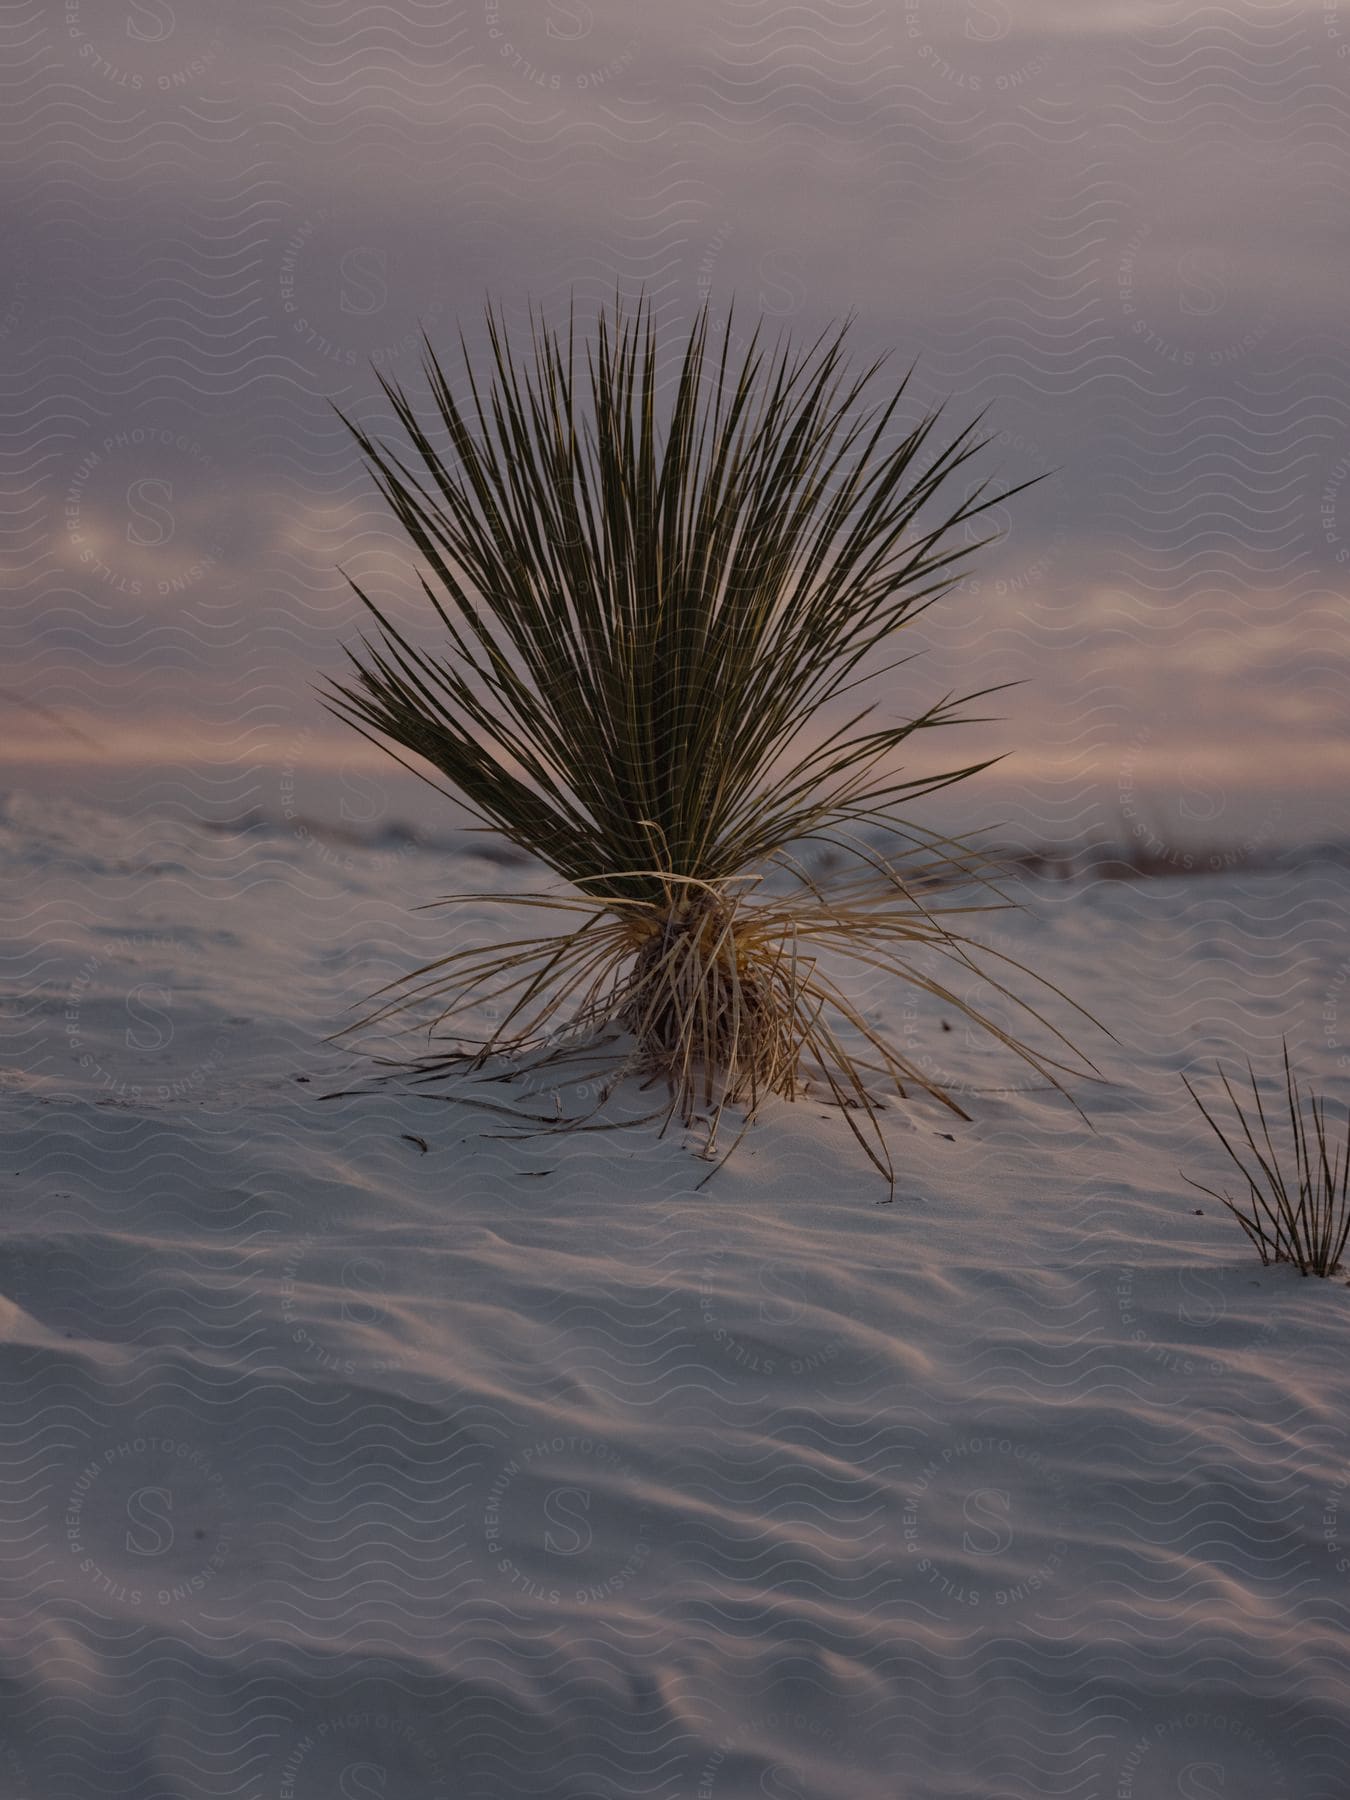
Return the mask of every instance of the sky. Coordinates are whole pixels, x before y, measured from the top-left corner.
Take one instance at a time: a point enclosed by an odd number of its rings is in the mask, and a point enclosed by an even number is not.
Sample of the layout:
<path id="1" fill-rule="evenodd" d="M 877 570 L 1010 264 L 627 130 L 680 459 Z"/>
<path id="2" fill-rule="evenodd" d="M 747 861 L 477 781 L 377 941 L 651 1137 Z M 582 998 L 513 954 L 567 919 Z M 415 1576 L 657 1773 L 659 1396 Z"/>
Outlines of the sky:
<path id="1" fill-rule="evenodd" d="M 418 326 L 449 351 L 462 323 L 476 357 L 486 294 L 516 319 L 646 290 L 663 328 L 680 331 L 700 303 L 804 335 L 851 311 L 859 355 L 892 348 L 919 405 L 950 395 L 954 422 L 986 407 L 991 473 L 1046 478 L 1007 509 L 972 578 L 913 628 L 915 659 L 878 694 L 885 717 L 902 718 L 944 692 L 1016 683 L 984 708 L 998 719 L 952 736 L 951 756 L 1007 758 L 924 813 L 928 825 L 989 823 L 1041 842 L 1126 835 L 1167 857 L 1350 835 L 1350 404 L 1344 319 L 1350 264 L 1350 0 L 1255 0 L 1215 6 L 1139 0 L 680 0 L 21 0 L 6 14 L 0 116 L 0 464 L 8 560 L 0 730 L 8 785 L 204 815 L 434 828 L 446 804 L 324 712 L 313 689 L 359 628 L 342 568 L 384 595 L 407 594 L 408 560 L 332 404 L 377 427 L 389 417 L 372 365 L 416 387 Z"/>

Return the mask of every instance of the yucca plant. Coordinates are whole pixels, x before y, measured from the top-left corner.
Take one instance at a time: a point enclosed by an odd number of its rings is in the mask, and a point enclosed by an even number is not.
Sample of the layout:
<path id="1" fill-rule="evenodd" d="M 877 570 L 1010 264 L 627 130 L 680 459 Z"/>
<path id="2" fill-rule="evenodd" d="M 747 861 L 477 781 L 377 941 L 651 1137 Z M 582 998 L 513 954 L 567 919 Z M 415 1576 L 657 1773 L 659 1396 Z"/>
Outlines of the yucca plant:
<path id="1" fill-rule="evenodd" d="M 480 384 L 462 336 L 463 384 L 457 390 L 428 343 L 423 364 L 434 411 L 425 425 L 405 391 L 380 377 L 409 448 L 397 452 L 346 420 L 423 566 L 419 581 L 442 644 L 419 648 L 355 582 L 381 633 L 349 656 L 355 677 L 330 684 L 329 706 L 421 775 L 429 764 L 474 817 L 553 869 L 564 885 L 555 896 L 467 895 L 565 909 L 574 928 L 451 953 L 413 972 L 373 1019 L 433 1003 L 432 1052 L 413 1065 L 426 1079 L 507 1056 L 515 1069 L 566 1056 L 606 1035 L 626 1041 L 612 1078 L 638 1073 L 668 1084 L 666 1117 L 705 1123 L 710 1156 L 728 1104 L 750 1122 L 765 1095 L 797 1096 L 806 1080 L 840 1106 L 876 1166 L 891 1175 L 870 1077 L 961 1107 L 888 1044 L 821 960 L 831 951 L 866 974 L 912 982 L 985 1027 L 1059 1089 L 1073 1064 L 1034 1049 L 914 967 L 912 952 L 927 946 L 972 967 L 972 947 L 951 919 L 979 908 L 941 902 L 941 891 L 987 878 L 967 846 L 901 824 L 896 808 L 989 765 L 903 779 L 893 757 L 910 739 L 964 716 L 950 693 L 904 723 L 877 724 L 872 706 L 832 707 L 877 672 L 874 654 L 954 584 L 981 539 L 967 523 L 1019 490 L 982 484 L 953 504 L 952 481 L 984 446 L 976 421 L 938 448 L 939 406 L 902 431 L 894 423 L 910 377 L 879 403 L 871 399 L 884 359 L 854 369 L 840 324 L 805 347 L 762 345 L 762 328 L 734 358 L 730 317 L 718 343 L 706 305 L 667 365 L 648 305 L 615 303 L 584 340 L 572 312 L 563 333 L 531 314 L 528 351 L 513 348 L 503 315 L 488 308 L 489 378 Z M 852 858 L 850 877 L 826 888 L 807 864 L 821 843 Z M 908 836 L 898 861 L 857 833 L 884 824 Z M 486 1036 L 467 1032 L 476 1008 L 498 1010 Z M 991 972 L 991 987 L 1040 1019 Z"/>
<path id="2" fill-rule="evenodd" d="M 1218 1073 L 1236 1122 L 1230 1139 L 1184 1075 L 1186 1088 L 1246 1183 L 1246 1196 L 1237 1198 L 1186 1178 L 1190 1185 L 1218 1200 L 1232 1213 L 1258 1251 L 1263 1264 L 1290 1262 L 1304 1275 L 1330 1276 L 1338 1270 L 1350 1230 L 1350 1118 L 1343 1147 L 1329 1147 L 1325 1099 L 1301 1090 L 1290 1063 L 1287 1043 L 1282 1040 L 1284 1081 L 1290 1136 L 1282 1151 L 1275 1146 L 1252 1062 L 1246 1061 L 1254 1108 L 1249 1118 L 1220 1065 Z"/>

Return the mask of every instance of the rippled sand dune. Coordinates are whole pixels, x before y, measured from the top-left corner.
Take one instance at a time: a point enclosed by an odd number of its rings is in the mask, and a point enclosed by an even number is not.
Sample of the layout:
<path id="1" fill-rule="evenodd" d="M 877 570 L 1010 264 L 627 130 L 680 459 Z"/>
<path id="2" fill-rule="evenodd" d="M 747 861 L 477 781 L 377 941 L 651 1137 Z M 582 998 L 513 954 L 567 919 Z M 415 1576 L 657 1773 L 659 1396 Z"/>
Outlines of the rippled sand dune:
<path id="1" fill-rule="evenodd" d="M 968 1093 L 969 1125 L 918 1102 L 885 1113 L 899 1179 L 893 1204 L 836 1113 L 815 1102 L 775 1107 L 712 1181 L 677 1130 L 513 1137 L 501 1117 L 441 1092 L 325 1093 L 368 1084 L 352 1051 L 323 1043 L 370 991 L 466 931 L 507 932 L 506 909 L 414 913 L 438 893 L 502 886 L 501 868 L 406 847 L 330 846 L 280 830 L 231 834 L 13 798 L 0 831 L 4 861 L 3 1634 L 0 1789 L 5 1796 L 393 1800 L 897 1800 L 1335 1799 L 1345 1794 L 1350 1715 L 1344 1636 L 1350 1604 L 1350 1291 L 1259 1264 L 1230 1220 L 1182 1181 L 1223 1172 L 1177 1077 L 1248 1054 L 1273 1069 L 1282 1031 L 1315 1086 L 1350 1090 L 1345 868 L 1189 880 L 1044 884 L 987 935 L 1086 1004 L 1119 1042 L 1077 1033 L 1109 1081 L 1079 1092 L 1095 1129 L 932 1006 L 889 991 L 866 996 L 908 1050 Z"/>

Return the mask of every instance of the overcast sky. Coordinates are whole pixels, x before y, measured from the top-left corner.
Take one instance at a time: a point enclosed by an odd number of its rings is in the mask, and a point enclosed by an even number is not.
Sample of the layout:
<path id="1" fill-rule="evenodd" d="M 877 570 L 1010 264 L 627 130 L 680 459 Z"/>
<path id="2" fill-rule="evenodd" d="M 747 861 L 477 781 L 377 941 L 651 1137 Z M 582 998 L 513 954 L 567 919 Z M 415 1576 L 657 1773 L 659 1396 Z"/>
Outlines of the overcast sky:
<path id="1" fill-rule="evenodd" d="M 968 747 L 1011 754 L 964 809 L 1057 840 L 1113 824 L 1168 844 L 1277 841 L 1350 832 L 1350 386 L 1347 382 L 1350 0 L 1271 0 L 1214 6 L 1118 0 L 659 0 L 20 0 L 5 24 L 0 292 L 8 543 L 4 747 L 15 784 L 72 786 L 118 804 L 343 815 L 354 826 L 428 813 L 423 790 L 319 709 L 311 688 L 357 624 L 338 566 L 396 590 L 401 552 L 328 403 L 382 417 L 370 361 L 415 381 L 417 323 L 448 345 L 490 291 L 518 317 L 528 296 L 554 311 L 644 286 L 673 328 L 705 297 L 806 333 L 852 308 L 859 346 L 919 359 L 918 398 L 951 394 L 961 419 L 987 403 L 1005 476 L 1057 472 L 1007 513 L 1008 536 L 922 628 L 927 651 L 883 697 L 894 715 L 946 688 L 1022 681 Z"/>

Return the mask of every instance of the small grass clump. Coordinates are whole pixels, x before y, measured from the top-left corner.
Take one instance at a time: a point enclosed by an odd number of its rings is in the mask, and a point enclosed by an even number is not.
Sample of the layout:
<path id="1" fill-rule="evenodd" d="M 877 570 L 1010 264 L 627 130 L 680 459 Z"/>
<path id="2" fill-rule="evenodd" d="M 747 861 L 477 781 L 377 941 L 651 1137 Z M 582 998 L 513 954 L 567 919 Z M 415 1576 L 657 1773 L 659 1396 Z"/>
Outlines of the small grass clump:
<path id="1" fill-rule="evenodd" d="M 507 1058 L 517 1070 L 625 1038 L 615 1073 L 666 1083 L 671 1117 L 705 1126 L 711 1156 L 725 1108 L 741 1107 L 745 1128 L 766 1096 L 815 1091 L 839 1105 L 876 1168 L 892 1176 L 870 1082 L 926 1092 L 964 1118 L 955 1098 L 888 1043 L 825 963 L 914 984 L 992 1033 L 1055 1087 L 1090 1065 L 1036 1050 L 914 966 L 917 947 L 977 968 L 964 916 L 1005 900 L 949 898 L 989 878 L 969 847 L 905 825 L 896 809 L 989 765 L 903 779 L 893 759 L 914 738 L 965 717 L 952 694 L 893 724 L 845 698 L 893 662 L 872 656 L 954 585 L 983 541 L 968 523 L 1019 490 L 968 485 L 967 465 L 987 444 L 974 423 L 938 448 L 939 407 L 898 428 L 908 376 L 878 404 L 870 399 L 881 362 L 850 370 L 841 325 L 803 349 L 763 347 L 759 329 L 735 359 L 730 318 L 718 344 L 705 305 L 671 361 L 659 354 L 650 307 L 615 304 L 588 338 L 532 320 L 528 352 L 514 349 L 502 316 L 489 309 L 490 377 L 480 384 L 466 346 L 458 389 L 426 345 L 432 416 L 425 426 L 405 392 L 380 378 L 410 449 L 396 452 L 347 421 L 422 564 L 421 588 L 444 641 L 418 648 L 359 587 L 381 637 L 349 655 L 355 677 L 330 684 L 329 705 L 420 775 L 429 764 L 475 818 L 554 870 L 563 885 L 554 895 L 473 895 L 574 914 L 575 928 L 449 954 L 415 971 L 373 1019 L 433 1005 L 432 1054 L 413 1065 L 425 1079 Z M 1000 979 L 1017 965 L 1002 956 L 988 983 L 1074 1055 L 1070 1041 Z M 850 873 L 827 886 L 811 874 L 812 855 L 847 860 Z M 904 834 L 905 856 L 893 862 L 875 848 L 876 826 Z M 473 1015 L 493 1022 L 485 1037 L 468 1032 Z"/>
<path id="2" fill-rule="evenodd" d="M 1249 1117 L 1220 1065 L 1217 1069 L 1235 1120 L 1226 1133 L 1183 1074 L 1186 1088 L 1246 1183 L 1247 1196 L 1237 1198 L 1186 1178 L 1192 1186 L 1218 1200 L 1232 1213 L 1260 1254 L 1262 1264 L 1291 1263 L 1305 1276 L 1329 1277 L 1338 1271 L 1350 1230 L 1350 1118 L 1342 1147 L 1329 1146 L 1325 1099 L 1302 1091 L 1293 1072 L 1286 1041 L 1283 1045 L 1283 1071 L 1290 1139 L 1277 1150 L 1251 1060 L 1247 1062 L 1253 1110 Z"/>

